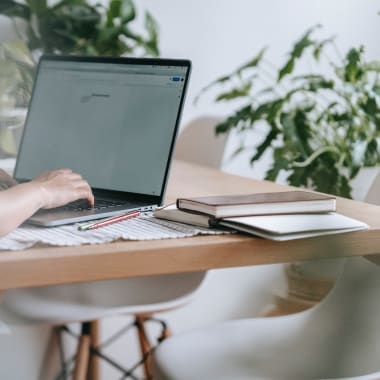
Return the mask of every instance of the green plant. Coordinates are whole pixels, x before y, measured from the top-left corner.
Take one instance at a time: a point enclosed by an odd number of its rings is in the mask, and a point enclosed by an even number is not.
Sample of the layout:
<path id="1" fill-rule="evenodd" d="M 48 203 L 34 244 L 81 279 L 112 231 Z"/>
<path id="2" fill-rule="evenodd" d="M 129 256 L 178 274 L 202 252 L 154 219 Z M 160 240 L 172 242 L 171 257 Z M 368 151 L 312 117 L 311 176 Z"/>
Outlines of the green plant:
<path id="1" fill-rule="evenodd" d="M 319 25 L 308 30 L 294 45 L 285 64 L 277 70 L 265 58 L 265 49 L 261 50 L 254 58 L 230 74 L 217 79 L 204 89 L 201 93 L 215 86 L 222 86 L 222 91 L 216 98 L 216 102 L 241 100 L 244 105 L 216 127 L 216 133 L 225 133 L 232 130 L 244 137 L 234 155 L 253 148 L 250 164 L 256 163 L 268 149 L 273 152 L 273 162 L 266 174 L 266 179 L 275 181 L 282 170 L 286 173 L 288 183 L 295 186 L 306 187 L 321 191 L 351 198 L 351 189 L 350 182 L 363 166 L 375 166 L 380 164 L 380 61 L 366 62 L 363 47 L 351 49 L 341 58 L 333 38 L 321 40 L 313 37 Z M 328 74 L 322 75 L 318 70 L 306 73 L 295 73 L 298 62 L 305 61 L 319 67 L 323 66 Z M 266 124 L 265 136 L 259 145 L 251 143 L 246 133 L 259 127 Z M 259 84 L 270 80 L 269 87 Z"/>
<path id="2" fill-rule="evenodd" d="M 87 0 L 61 0 L 52 5 L 46 0 L 26 0 L 22 1 L 10 0 L 2 0 L 0 6 L 0 13 L 14 20 L 18 18 L 23 19 L 26 24 L 26 30 L 23 37 L 31 51 L 38 50 L 47 53 L 110 55 L 118 56 L 128 54 L 135 54 L 140 48 L 144 54 L 155 56 L 159 55 L 157 25 L 150 13 L 145 13 L 145 31 L 146 37 L 135 32 L 130 28 L 130 24 L 136 19 L 136 10 L 132 0 L 110 0 L 107 7 L 100 4 L 92 5 Z"/>
<path id="3" fill-rule="evenodd" d="M 0 44 L 0 107 L 5 108 L 16 106 L 27 106 L 30 98 L 37 56 L 42 53 L 91 55 L 110 55 L 114 56 L 140 54 L 155 56 L 159 55 L 157 25 L 150 13 L 146 12 L 145 17 L 144 30 L 146 37 L 131 30 L 130 25 L 137 17 L 136 9 L 132 0 L 110 0 L 107 7 L 100 4 L 92 5 L 86 0 L 65 0 L 55 1 L 53 5 L 46 0 L 2 0 L 0 4 L 0 14 L 7 16 L 13 20 L 21 40 Z M 23 20 L 21 26 L 18 20 Z"/>
<path id="4" fill-rule="evenodd" d="M 155 21 L 150 13 L 146 12 L 141 34 L 136 32 L 129 26 L 137 19 L 137 15 L 133 0 L 109 0 L 107 7 L 100 4 L 92 5 L 92 1 L 82 0 L 0 0 L 0 14 L 8 17 L 13 20 L 15 28 L 19 35 L 19 40 L 0 44 L 0 133 L 0 154 L 14 155 L 17 150 L 16 140 L 4 137 L 13 135 L 17 124 L 17 131 L 22 130 L 22 110 L 14 110 L 18 107 L 26 108 L 29 102 L 33 85 L 36 60 L 41 53 L 88 55 L 146 55 L 155 56 L 159 55 L 158 42 L 158 29 Z"/>

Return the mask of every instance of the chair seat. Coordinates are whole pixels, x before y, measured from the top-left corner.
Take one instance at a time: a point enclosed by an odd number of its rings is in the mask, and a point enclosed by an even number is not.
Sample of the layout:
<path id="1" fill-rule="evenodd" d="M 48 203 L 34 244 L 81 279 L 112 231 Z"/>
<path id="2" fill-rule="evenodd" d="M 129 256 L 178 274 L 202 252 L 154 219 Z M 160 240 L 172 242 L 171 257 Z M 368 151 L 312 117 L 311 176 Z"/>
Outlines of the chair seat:
<path id="1" fill-rule="evenodd" d="M 16 289 L 5 292 L 0 311 L 1 319 L 9 323 L 40 323 L 59 324 L 77 321 L 86 321 L 99 319 L 107 316 L 121 314 L 147 314 L 182 306 L 196 296 L 196 289 L 202 284 L 207 272 L 194 272 L 177 275 L 163 275 L 144 278 L 135 278 L 75 284 L 31 288 L 33 289 Z"/>
<path id="2" fill-rule="evenodd" d="M 348 260 L 342 278 L 323 302 L 303 312 L 287 316 L 268 318 L 255 318 L 221 323 L 172 337 L 162 343 L 155 352 L 154 366 L 157 380 L 212 380 L 279 379 L 283 380 L 306 379 L 380 379 L 380 321 L 378 317 L 380 286 L 380 268 L 362 258 Z"/>
<path id="3" fill-rule="evenodd" d="M 347 374 L 334 367 L 335 363 L 339 356 L 331 356 L 331 349 L 334 345 L 335 333 L 336 329 L 332 325 L 322 332 L 318 332 L 318 327 L 311 331 L 308 325 L 308 318 L 312 316 L 307 312 L 298 315 L 272 318 L 262 318 L 221 323 L 212 327 L 172 337 L 163 342 L 155 354 L 155 375 L 157 380 L 242 380 L 274 379 L 278 380 L 346 378 Z M 363 379 L 380 379 L 380 372 L 369 375 L 352 377 L 356 380 Z M 310 339 L 309 344 L 305 344 L 305 329 Z M 331 342 L 324 341 L 327 335 L 331 336 Z"/>

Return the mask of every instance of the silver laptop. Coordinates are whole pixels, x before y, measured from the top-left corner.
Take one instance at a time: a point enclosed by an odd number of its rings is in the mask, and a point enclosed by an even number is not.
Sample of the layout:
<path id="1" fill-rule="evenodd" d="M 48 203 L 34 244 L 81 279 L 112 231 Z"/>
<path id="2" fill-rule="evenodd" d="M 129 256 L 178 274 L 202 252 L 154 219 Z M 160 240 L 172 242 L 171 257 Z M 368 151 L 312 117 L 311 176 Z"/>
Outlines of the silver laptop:
<path id="1" fill-rule="evenodd" d="M 42 172 L 59 168 L 69 168 L 81 174 L 89 183 L 95 195 L 95 208 L 88 208 L 87 201 L 83 200 L 52 210 L 40 210 L 27 221 L 42 226 L 54 226 L 97 219 L 136 209 L 146 211 L 163 204 L 170 164 L 191 66 L 190 61 L 184 60 L 58 56 L 43 56 L 39 63 L 33 92 L 15 169 L 15 178 L 19 181 L 28 181 Z"/>

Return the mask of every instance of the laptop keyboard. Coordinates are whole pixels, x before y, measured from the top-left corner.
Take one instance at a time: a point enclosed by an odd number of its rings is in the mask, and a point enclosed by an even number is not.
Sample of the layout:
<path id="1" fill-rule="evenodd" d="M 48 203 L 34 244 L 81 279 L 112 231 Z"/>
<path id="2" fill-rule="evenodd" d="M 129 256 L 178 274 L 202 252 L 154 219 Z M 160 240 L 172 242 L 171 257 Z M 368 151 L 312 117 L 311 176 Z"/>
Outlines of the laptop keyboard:
<path id="1" fill-rule="evenodd" d="M 64 206 L 63 206 L 56 208 L 57 210 L 68 211 L 73 211 L 94 210 L 92 209 L 98 210 L 105 209 L 113 207 L 128 205 L 129 202 L 115 201 L 100 199 L 99 200 L 95 200 L 95 202 L 94 207 L 90 207 L 87 201 L 85 200 L 80 200 L 72 202 Z M 133 207 L 132 203 L 131 202 L 131 207 Z"/>

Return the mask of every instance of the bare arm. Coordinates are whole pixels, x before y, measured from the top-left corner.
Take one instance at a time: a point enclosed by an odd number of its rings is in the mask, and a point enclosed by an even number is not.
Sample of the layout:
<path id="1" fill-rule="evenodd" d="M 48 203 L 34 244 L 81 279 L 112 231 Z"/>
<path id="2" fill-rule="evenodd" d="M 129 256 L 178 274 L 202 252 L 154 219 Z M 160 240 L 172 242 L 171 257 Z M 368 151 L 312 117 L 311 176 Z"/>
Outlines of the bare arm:
<path id="1" fill-rule="evenodd" d="M 94 199 L 91 189 L 87 182 L 78 174 L 73 172 L 69 169 L 61 169 L 42 174 L 28 183 L 18 184 L 6 190 L 0 192 L 0 236 L 4 235 L 16 228 L 28 218 L 41 208 L 51 208 L 60 206 L 78 199 L 87 199 L 90 205 L 93 205 Z M 3 179 L 5 173 L 0 173 Z"/>

